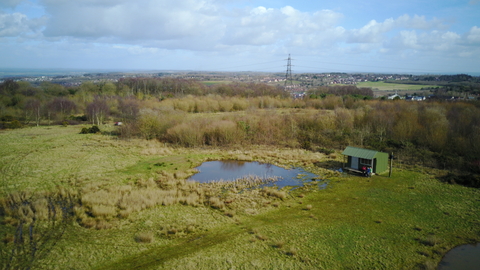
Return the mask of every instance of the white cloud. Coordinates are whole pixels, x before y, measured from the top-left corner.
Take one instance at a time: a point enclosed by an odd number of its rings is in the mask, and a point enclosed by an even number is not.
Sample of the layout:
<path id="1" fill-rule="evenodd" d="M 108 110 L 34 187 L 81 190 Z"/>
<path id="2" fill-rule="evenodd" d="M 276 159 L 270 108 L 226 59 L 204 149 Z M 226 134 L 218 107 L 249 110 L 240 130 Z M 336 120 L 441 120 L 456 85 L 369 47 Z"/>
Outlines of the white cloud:
<path id="1" fill-rule="evenodd" d="M 425 16 L 421 16 L 415 15 L 412 17 L 406 14 L 402 16 L 401 16 L 396 20 L 395 21 L 395 27 L 399 28 L 418 29 L 428 30 L 429 29 L 445 29 L 446 27 L 440 19 L 434 18 L 430 21 L 426 20 Z"/>
<path id="2" fill-rule="evenodd" d="M 469 43 L 476 44 L 480 44 L 480 28 L 476 26 L 473 26 L 467 34 L 467 36 L 466 38 Z"/>
<path id="3" fill-rule="evenodd" d="M 400 33 L 401 41 L 402 43 L 405 47 L 415 49 L 419 49 L 418 40 L 418 35 L 417 37 L 416 31 L 412 30 L 413 31 L 401 31 Z"/>
<path id="4" fill-rule="evenodd" d="M 219 33 L 223 32 L 220 19 L 215 13 L 216 7 L 205 1 L 186 0 L 168 1 L 160 1 L 148 0 L 140 1 L 106 0 L 69 1 L 59 0 L 45 0 L 47 13 L 51 16 L 45 32 L 46 36 L 68 36 L 90 38 L 112 37 L 125 42 L 144 40 L 167 40 L 209 36 L 213 39 Z"/>
<path id="5" fill-rule="evenodd" d="M 20 13 L 16 13 L 10 14 L 0 13 L 0 37 L 12 37 L 21 36 L 32 33 L 37 31 L 45 24 L 46 18 L 44 17 L 40 18 L 30 19 L 25 15 Z"/>
<path id="6" fill-rule="evenodd" d="M 479 58 L 480 27 L 469 25 L 470 30 L 463 34 L 449 28 L 452 21 L 407 14 L 379 21 L 377 17 L 369 17 L 364 24 L 354 28 L 341 25 L 345 20 L 348 25 L 352 20 L 348 16 L 333 10 L 314 10 L 307 12 L 288 6 L 273 8 L 267 6 L 249 7 L 239 7 L 239 0 L 174 0 L 36 0 L 36 11 L 26 10 L 29 5 L 21 4 L 22 0 L 1 0 L 0 7 L 5 7 L 3 13 L 0 9 L 0 39 L 31 45 L 25 49 L 53 60 L 58 51 L 68 59 L 68 51 L 74 48 L 92 58 L 106 56 L 114 63 L 114 55 L 120 54 L 131 59 L 141 59 L 151 61 L 149 55 L 159 56 L 162 60 L 169 54 L 181 53 L 186 58 L 207 55 L 220 55 L 225 59 L 235 55 L 241 58 L 262 57 L 276 53 L 293 53 L 351 58 L 359 57 L 402 56 L 406 58 L 424 55 L 433 55 L 440 58 L 454 56 Z M 38 18 L 44 11 L 46 16 Z M 41 49 L 34 47 L 42 43 Z"/>
<path id="7" fill-rule="evenodd" d="M 366 25 L 359 29 L 354 29 L 349 32 L 348 36 L 347 41 L 353 43 L 378 43 L 383 42 L 387 39 L 386 34 L 393 31 L 397 29 L 414 29 L 418 30 L 441 29 L 445 28 L 441 20 L 435 19 L 427 21 L 424 16 L 420 16 L 416 15 L 412 17 L 406 14 L 401 16 L 396 19 L 391 18 L 387 19 L 383 22 L 377 22 L 376 20 L 372 20 Z"/>
<path id="8" fill-rule="evenodd" d="M 336 27 L 337 22 L 342 18 L 342 14 L 337 13 L 329 10 L 322 10 L 314 13 L 302 12 L 290 6 L 287 6 L 280 9 L 268 9 L 264 7 L 259 7 L 239 12 L 227 22 L 225 27 L 230 30 L 226 34 L 223 40 L 224 44 L 233 45 L 237 44 L 258 46 L 271 45 L 279 43 L 300 46 L 308 46 L 317 41 L 330 37 L 334 38 L 338 38 L 338 33 L 343 31 L 343 28 Z"/>

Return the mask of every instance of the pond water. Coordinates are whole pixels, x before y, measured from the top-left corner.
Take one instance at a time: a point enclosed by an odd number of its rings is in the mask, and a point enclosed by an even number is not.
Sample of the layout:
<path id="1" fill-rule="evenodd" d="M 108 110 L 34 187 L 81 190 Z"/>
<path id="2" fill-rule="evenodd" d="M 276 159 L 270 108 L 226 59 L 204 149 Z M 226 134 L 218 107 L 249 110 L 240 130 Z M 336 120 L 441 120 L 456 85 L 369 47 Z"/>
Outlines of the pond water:
<path id="1" fill-rule="evenodd" d="M 225 160 L 223 161 L 213 161 L 205 162 L 200 166 L 196 168 L 199 172 L 190 177 L 188 180 L 196 181 L 201 183 L 205 183 L 222 180 L 226 181 L 230 181 L 251 176 L 256 176 L 262 178 L 278 177 L 280 179 L 273 183 L 264 184 L 261 186 L 277 186 L 281 188 L 287 186 L 297 187 L 302 186 L 306 183 L 310 183 L 317 180 L 318 176 L 312 173 L 307 172 L 300 168 L 285 169 L 271 164 L 256 162 L 252 162 L 232 160 Z M 325 188 L 327 183 L 323 181 L 319 181 L 319 188 Z"/>
<path id="2" fill-rule="evenodd" d="M 439 264 L 437 270 L 455 270 L 459 269 L 466 270 L 476 270 L 480 269 L 480 242 L 475 245 L 464 245 L 458 246 L 454 248 L 447 253 Z"/>

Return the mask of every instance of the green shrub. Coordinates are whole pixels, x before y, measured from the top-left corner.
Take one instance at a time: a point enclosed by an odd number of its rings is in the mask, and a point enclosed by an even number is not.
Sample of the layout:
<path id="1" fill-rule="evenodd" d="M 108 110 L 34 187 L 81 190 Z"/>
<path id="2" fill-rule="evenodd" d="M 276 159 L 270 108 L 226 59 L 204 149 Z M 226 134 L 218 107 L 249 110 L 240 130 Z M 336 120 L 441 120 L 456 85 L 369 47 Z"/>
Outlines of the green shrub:
<path id="1" fill-rule="evenodd" d="M 6 124 L 6 128 L 13 129 L 15 129 L 22 128 L 22 124 L 17 120 L 14 120 L 10 122 L 11 123 Z"/>
<path id="2" fill-rule="evenodd" d="M 100 132 L 100 128 L 99 130 L 98 126 L 95 125 L 90 128 L 82 128 L 81 132 L 79 133 L 82 134 L 93 134 L 98 133 Z"/>

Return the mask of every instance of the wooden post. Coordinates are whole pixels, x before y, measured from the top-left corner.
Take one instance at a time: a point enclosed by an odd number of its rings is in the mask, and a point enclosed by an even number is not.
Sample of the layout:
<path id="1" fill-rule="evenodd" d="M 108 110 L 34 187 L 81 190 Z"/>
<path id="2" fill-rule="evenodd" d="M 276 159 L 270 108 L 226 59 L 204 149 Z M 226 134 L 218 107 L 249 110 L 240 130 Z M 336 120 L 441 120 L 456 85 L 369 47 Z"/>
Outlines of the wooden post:
<path id="1" fill-rule="evenodd" d="M 390 178 L 392 173 L 393 159 L 393 151 L 390 156 L 390 165 L 389 176 Z"/>

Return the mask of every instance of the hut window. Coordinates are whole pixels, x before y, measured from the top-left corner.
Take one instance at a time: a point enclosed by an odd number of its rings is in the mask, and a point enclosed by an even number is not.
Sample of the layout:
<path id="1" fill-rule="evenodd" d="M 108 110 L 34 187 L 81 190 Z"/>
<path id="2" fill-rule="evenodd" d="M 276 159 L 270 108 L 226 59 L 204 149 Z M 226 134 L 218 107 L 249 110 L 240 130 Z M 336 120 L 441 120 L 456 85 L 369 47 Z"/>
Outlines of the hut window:
<path id="1" fill-rule="evenodd" d="M 360 164 L 367 165 L 371 165 L 371 161 L 370 159 L 366 159 L 360 158 L 359 161 Z"/>

